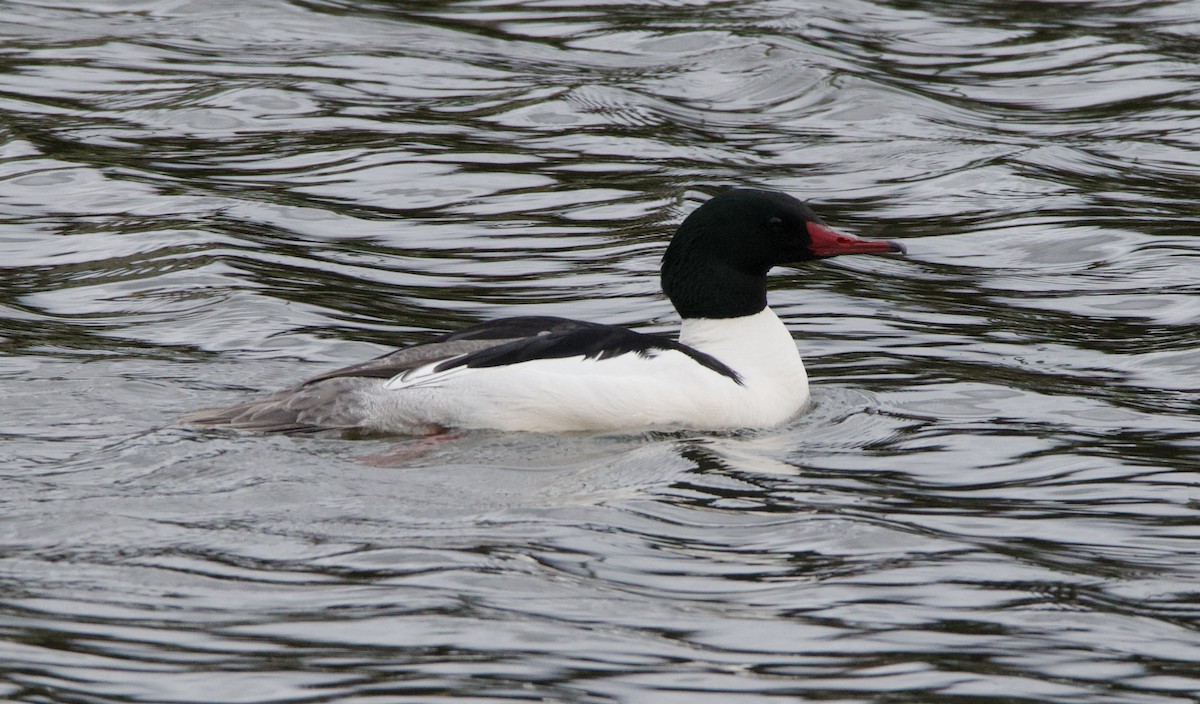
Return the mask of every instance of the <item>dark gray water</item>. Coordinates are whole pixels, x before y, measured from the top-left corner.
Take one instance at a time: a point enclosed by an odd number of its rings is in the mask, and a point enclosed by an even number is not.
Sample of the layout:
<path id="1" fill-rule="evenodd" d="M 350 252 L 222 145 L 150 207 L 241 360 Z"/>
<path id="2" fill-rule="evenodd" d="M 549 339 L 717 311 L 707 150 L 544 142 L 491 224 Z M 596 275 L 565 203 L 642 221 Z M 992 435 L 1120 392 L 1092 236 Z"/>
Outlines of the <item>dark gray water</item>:
<path id="1" fill-rule="evenodd" d="M 95 1 L 4 2 L 0 19 L 0 700 L 37 703 L 496 702 L 1197 702 L 1200 676 L 1200 2 L 867 1 L 607 2 Z M 658 291 L 657 262 L 673 226 L 703 198 L 730 184 L 774 187 L 809 199 L 832 225 L 860 235 L 903 239 L 911 256 L 825 262 L 775 277 L 772 300 L 808 360 L 817 407 L 784 429 L 730 435 L 554 436 L 474 432 L 444 443 L 229 435 L 174 426 L 179 413 L 244 397 L 484 318 L 548 313 L 667 331 L 678 322 Z"/>

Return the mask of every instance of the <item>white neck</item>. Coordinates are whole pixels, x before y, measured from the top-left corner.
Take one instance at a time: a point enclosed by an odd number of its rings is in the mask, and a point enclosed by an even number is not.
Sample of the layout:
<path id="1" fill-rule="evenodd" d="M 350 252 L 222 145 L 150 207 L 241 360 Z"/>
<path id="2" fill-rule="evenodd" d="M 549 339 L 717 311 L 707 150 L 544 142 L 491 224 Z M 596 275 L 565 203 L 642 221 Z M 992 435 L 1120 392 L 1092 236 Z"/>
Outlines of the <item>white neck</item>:
<path id="1" fill-rule="evenodd" d="M 761 385 L 795 389 L 807 389 L 807 377 L 800 354 L 790 333 L 775 313 L 767 307 L 757 313 L 734 318 L 700 319 L 685 319 L 682 324 L 679 339 L 681 343 L 713 356 L 738 373 L 747 387 Z"/>

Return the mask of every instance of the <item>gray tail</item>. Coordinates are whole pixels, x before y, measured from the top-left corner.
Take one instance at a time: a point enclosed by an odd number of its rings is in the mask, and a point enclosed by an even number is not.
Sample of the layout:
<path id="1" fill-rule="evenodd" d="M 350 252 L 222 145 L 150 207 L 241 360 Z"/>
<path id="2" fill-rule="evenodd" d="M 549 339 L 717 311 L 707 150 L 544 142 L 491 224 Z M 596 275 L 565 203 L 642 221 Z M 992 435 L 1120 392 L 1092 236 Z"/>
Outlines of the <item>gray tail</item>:
<path id="1" fill-rule="evenodd" d="M 365 417 L 365 406 L 358 392 L 368 386 L 380 384 L 378 380 L 339 376 L 287 389 L 231 406 L 201 409 L 180 417 L 180 422 L 186 424 L 262 432 L 298 433 L 361 427 Z"/>

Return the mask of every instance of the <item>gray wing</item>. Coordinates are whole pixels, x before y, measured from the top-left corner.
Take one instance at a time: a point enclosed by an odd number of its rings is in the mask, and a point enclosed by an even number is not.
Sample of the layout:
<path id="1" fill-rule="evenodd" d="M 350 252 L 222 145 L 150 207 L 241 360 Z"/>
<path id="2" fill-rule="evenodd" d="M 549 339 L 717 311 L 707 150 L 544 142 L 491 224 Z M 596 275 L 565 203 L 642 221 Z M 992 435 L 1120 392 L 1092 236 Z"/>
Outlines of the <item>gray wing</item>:
<path id="1" fill-rule="evenodd" d="M 407 347 L 366 362 L 346 367 L 309 379 L 305 385 L 328 379 L 351 376 L 388 379 L 422 365 L 447 360 L 451 358 L 475 353 L 522 339 L 535 338 L 581 330 L 605 329 L 610 326 L 550 316 L 525 316 L 499 319 L 482 323 L 439 337 L 428 343 Z"/>
<path id="2" fill-rule="evenodd" d="M 443 342 L 435 342 L 404 348 L 368 361 L 334 370 L 307 380 L 301 386 L 307 386 L 327 380 L 343 377 L 354 377 L 380 379 L 389 379 L 397 375 L 426 364 L 447 360 L 456 357 L 481 351 L 514 341 L 511 339 L 474 339 Z"/>

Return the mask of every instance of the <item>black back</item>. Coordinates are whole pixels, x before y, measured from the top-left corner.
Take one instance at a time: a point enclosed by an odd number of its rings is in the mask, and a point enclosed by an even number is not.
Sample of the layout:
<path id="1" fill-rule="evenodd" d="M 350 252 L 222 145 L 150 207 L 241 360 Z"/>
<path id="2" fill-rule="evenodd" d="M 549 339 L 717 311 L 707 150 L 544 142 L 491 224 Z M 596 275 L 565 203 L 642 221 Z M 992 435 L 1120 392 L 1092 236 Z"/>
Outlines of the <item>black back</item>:
<path id="1" fill-rule="evenodd" d="M 495 367 L 543 359 L 567 358 L 581 356 L 588 359 L 604 360 L 625 354 L 637 354 L 644 357 L 652 357 L 656 351 L 676 351 L 681 352 L 708 369 L 728 377 L 740 384 L 740 375 L 715 358 L 664 336 L 640 333 L 622 327 L 558 319 L 574 325 L 563 325 L 561 331 L 544 333 L 513 341 L 443 362 L 434 368 L 438 372 L 459 367 L 478 368 Z"/>

